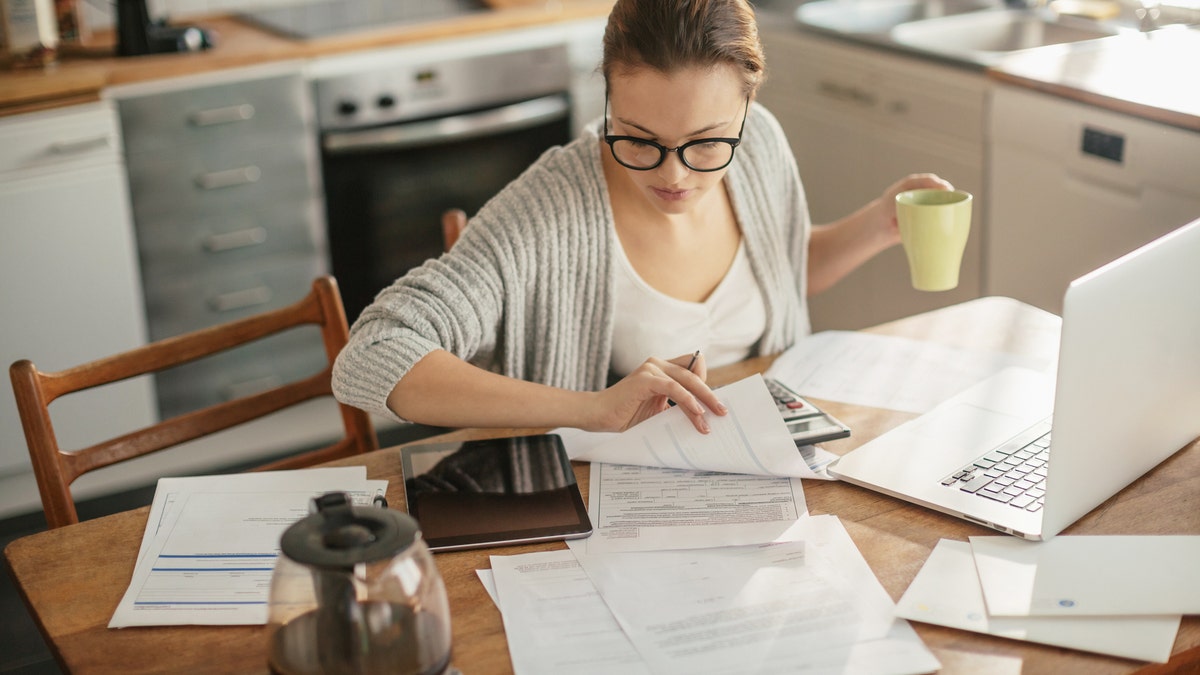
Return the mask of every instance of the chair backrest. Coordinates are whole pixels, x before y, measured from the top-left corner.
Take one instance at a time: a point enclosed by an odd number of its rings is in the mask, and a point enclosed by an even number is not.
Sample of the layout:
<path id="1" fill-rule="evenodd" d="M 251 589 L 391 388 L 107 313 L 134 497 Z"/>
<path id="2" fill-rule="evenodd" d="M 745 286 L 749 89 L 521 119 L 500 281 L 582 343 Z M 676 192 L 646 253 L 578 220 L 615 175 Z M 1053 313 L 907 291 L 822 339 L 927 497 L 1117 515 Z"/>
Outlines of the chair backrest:
<path id="1" fill-rule="evenodd" d="M 467 224 L 467 215 L 462 209 L 449 209 L 444 212 L 442 216 L 442 226 L 444 241 L 444 248 L 447 252 L 458 239 Z"/>
<path id="2" fill-rule="evenodd" d="M 56 372 L 41 372 L 27 359 L 11 364 L 10 376 L 48 526 L 54 528 L 79 522 L 70 486 L 79 476 L 94 470 L 184 443 L 322 396 L 332 396 L 331 379 L 332 362 L 348 340 L 348 324 L 335 280 L 327 275 L 314 280 L 310 293 L 297 303 L 243 319 L 168 338 L 118 354 Z M 322 372 L 274 388 L 176 416 L 139 430 L 79 450 L 65 451 L 59 447 L 49 413 L 49 403 L 63 395 L 169 368 L 242 345 L 301 325 L 317 325 L 321 331 L 327 363 Z M 339 403 L 345 435 L 331 445 L 286 457 L 257 469 L 299 468 L 377 449 L 377 439 L 368 413 Z"/>

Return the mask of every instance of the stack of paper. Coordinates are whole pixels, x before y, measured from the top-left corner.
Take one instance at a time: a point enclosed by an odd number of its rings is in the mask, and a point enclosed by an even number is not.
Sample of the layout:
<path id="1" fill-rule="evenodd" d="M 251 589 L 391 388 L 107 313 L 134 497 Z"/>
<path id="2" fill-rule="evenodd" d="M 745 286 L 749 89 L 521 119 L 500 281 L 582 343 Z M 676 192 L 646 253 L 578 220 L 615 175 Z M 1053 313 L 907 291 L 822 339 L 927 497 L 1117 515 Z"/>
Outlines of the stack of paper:
<path id="1" fill-rule="evenodd" d="M 493 597 L 500 606 L 515 673 L 730 673 L 924 673 L 941 667 L 906 621 L 895 618 L 893 604 L 836 518 L 821 516 L 800 518 L 793 532 L 800 540 L 752 546 L 582 556 L 577 549 L 492 558 Z M 490 583 L 485 570 L 480 578 Z"/>
<path id="2" fill-rule="evenodd" d="M 809 397 L 914 413 L 926 413 L 941 402 L 1008 367 L 1018 366 L 1052 373 L 1056 364 L 1046 360 L 983 350 L 959 348 L 906 338 L 849 331 L 823 331 L 800 340 L 774 361 L 767 374 Z"/>
<path id="3" fill-rule="evenodd" d="M 970 537 L 970 543 L 941 540 L 898 604 L 898 614 L 909 619 L 1005 637 L 1148 661 L 1168 661 L 1182 615 L 1200 613 L 1200 575 L 1195 574 L 1195 562 L 1200 556 L 1200 536 L 1061 536 L 1045 542 L 1029 542 L 1011 537 Z"/>
<path id="4" fill-rule="evenodd" d="M 479 572 L 500 608 L 516 673 L 760 673 L 919 673 L 941 667 L 906 622 L 895 617 L 894 606 L 836 517 L 808 517 L 800 476 L 815 476 L 795 447 L 760 376 L 717 390 L 730 414 L 710 417 L 711 434 L 698 434 L 680 410 L 671 409 L 622 434 L 588 438 L 573 433 L 563 434 L 571 456 L 593 460 L 589 482 L 589 513 L 595 529 L 590 539 L 569 541 L 570 550 L 491 558 L 492 570 Z"/>
<path id="5" fill-rule="evenodd" d="M 347 491 L 355 503 L 366 505 L 386 492 L 387 481 L 367 480 L 365 466 L 159 479 L 131 583 L 110 622 L 109 628 L 155 625 L 245 625 L 266 623 L 270 580 L 279 551 L 280 538 L 288 526 L 307 515 L 311 498 L 330 491 Z"/>

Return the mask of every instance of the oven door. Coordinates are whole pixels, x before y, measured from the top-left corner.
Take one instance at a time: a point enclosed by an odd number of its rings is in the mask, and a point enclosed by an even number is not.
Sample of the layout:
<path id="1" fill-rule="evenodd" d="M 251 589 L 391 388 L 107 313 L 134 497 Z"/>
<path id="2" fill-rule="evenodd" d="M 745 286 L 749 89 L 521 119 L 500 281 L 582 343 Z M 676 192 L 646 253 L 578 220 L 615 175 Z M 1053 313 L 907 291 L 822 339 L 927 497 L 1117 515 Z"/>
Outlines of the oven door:
<path id="1" fill-rule="evenodd" d="M 324 134 L 322 138 L 322 165 L 326 196 L 328 235 L 333 271 L 339 282 L 348 317 L 352 323 L 376 294 L 408 271 L 443 252 L 441 214 L 449 208 L 460 208 L 472 216 L 483 204 L 535 161 L 547 148 L 570 141 L 570 101 L 566 92 L 482 110 L 387 126 Z"/>

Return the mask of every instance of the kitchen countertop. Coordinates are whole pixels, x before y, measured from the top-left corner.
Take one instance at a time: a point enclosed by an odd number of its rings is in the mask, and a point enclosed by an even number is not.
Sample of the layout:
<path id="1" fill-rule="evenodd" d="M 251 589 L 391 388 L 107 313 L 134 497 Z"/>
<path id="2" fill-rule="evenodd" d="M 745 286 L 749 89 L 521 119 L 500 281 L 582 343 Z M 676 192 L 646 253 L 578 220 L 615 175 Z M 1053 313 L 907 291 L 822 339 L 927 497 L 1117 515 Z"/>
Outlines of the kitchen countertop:
<path id="1" fill-rule="evenodd" d="M 218 46 L 205 52 L 118 58 L 112 56 L 113 34 L 100 34 L 92 45 L 66 49 L 57 63 L 46 69 L 0 71 L 0 116 L 99 99 L 105 87 L 275 61 L 302 59 L 565 21 L 608 16 L 613 0 L 488 0 L 494 11 L 437 21 L 310 40 L 290 39 L 232 16 L 193 18 L 185 21 L 215 31 Z M 1182 128 L 1200 131 L 1200 90 L 1184 81 L 1188 64 L 1200 63 L 1200 30 L 1177 27 L 1144 34 L 1116 36 L 1093 41 L 1044 47 L 1011 54 L 985 70 L 990 78 Z M 763 3 L 775 22 L 788 17 L 798 2 Z"/>
<path id="2" fill-rule="evenodd" d="M 1196 86 L 1195 64 L 1200 64 L 1200 30 L 1174 27 L 1143 34 L 1123 35 L 1094 41 L 1047 47 L 1011 54 L 987 72 L 992 79 L 1034 89 L 1122 113 L 1195 131 L 1200 131 L 1200 87 Z"/>
<path id="3" fill-rule="evenodd" d="M 55 64 L 43 69 L 8 69 L 5 63 L 0 69 L 0 115 L 14 114 L 97 100 L 105 87 L 293 59 L 303 59 L 518 28 L 607 16 L 614 0 L 488 0 L 493 10 L 459 17 L 309 40 L 290 39 L 233 16 L 191 17 L 179 23 L 199 26 L 214 31 L 216 47 L 202 52 L 117 58 L 113 54 L 115 37 L 111 31 L 100 33 L 86 46 L 65 46 Z"/>
<path id="4" fill-rule="evenodd" d="M 1133 32 L 1095 40 L 1047 46 L 1009 53 L 986 65 L 922 50 L 895 42 L 885 33 L 849 33 L 798 23 L 795 12 L 808 0 L 759 0 L 756 4 L 761 22 L 769 22 L 775 30 L 792 29 L 832 39 L 984 72 L 990 80 L 1013 84 L 1125 114 L 1200 132 L 1200 89 L 1193 85 L 1195 75 L 1190 65 L 1200 63 L 1200 29 L 1174 25 L 1148 33 Z"/>

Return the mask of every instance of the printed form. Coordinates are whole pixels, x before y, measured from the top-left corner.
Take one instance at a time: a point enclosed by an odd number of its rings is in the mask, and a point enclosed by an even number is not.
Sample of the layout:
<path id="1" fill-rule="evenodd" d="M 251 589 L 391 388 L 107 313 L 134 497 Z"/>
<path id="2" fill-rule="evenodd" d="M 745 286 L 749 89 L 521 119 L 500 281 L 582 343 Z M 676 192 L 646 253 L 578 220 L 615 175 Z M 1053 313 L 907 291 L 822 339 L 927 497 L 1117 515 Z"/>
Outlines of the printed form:
<path id="1" fill-rule="evenodd" d="M 357 504 L 370 504 L 375 494 L 386 490 L 386 481 L 367 481 L 364 466 L 341 469 L 317 469 L 160 480 L 152 507 L 142 548 L 130 585 L 109 623 L 110 628 L 152 625 L 249 625 L 266 623 L 270 582 L 284 529 L 307 515 L 310 498 L 329 491 L 346 491 Z"/>
<path id="2" fill-rule="evenodd" d="M 808 513 L 800 478 L 781 478 L 598 463 L 592 463 L 589 481 L 589 516 L 593 524 L 593 535 L 577 543 L 589 554 L 630 551 L 680 549 L 764 543 L 785 539 L 799 517 Z"/>
<path id="3" fill-rule="evenodd" d="M 627 675 L 647 674 L 651 672 L 570 550 L 559 550 L 508 556 L 491 556 L 492 587 L 489 591 L 502 613 L 506 637 L 515 673 L 569 673 L 581 675 L 620 673 Z"/>
<path id="4" fill-rule="evenodd" d="M 755 375 L 716 390 L 730 412 L 725 416 L 710 416 L 711 434 L 699 434 L 679 409 L 672 408 L 620 434 L 590 434 L 573 430 L 558 430 L 572 459 L 592 461 L 589 483 L 589 515 L 595 532 L 580 544 L 590 553 L 698 548 L 771 542 L 789 538 L 787 532 L 807 510 L 800 477 L 817 477 L 792 440 L 761 375 Z"/>
<path id="5" fill-rule="evenodd" d="M 708 673 L 797 672 L 895 675 L 936 671 L 940 666 L 905 620 L 894 620 L 892 602 L 834 516 L 802 518 L 797 541 L 761 546 L 730 547 L 692 551 L 622 554 L 573 558 L 565 551 L 491 557 L 492 574 L 478 574 L 500 608 L 516 673 L 557 672 Z"/>
<path id="6" fill-rule="evenodd" d="M 677 406 L 664 411 L 621 433 L 600 437 L 598 442 L 570 453 L 574 460 L 756 475 L 792 477 L 813 477 L 814 473 L 796 447 L 761 375 L 756 374 L 714 391 L 729 410 L 726 416 L 711 414 L 707 417 L 711 431 L 707 434 L 700 433 Z"/>

